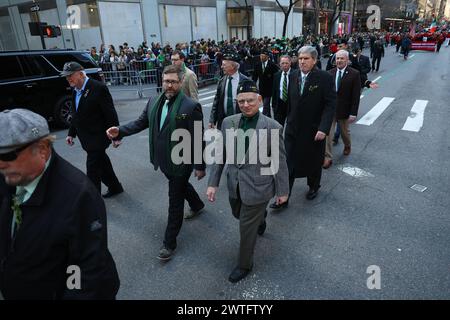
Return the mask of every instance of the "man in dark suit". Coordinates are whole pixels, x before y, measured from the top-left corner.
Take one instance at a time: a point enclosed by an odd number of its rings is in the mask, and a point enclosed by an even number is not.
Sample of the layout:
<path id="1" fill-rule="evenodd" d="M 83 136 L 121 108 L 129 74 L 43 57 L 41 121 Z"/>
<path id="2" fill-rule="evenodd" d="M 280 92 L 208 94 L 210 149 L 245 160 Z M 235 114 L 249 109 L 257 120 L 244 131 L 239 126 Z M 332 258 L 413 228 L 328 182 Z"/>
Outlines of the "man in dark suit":
<path id="1" fill-rule="evenodd" d="M 107 222 L 105 205 L 103 200 L 89 179 L 80 171 L 58 155 L 52 147 L 55 137 L 50 134 L 46 120 L 37 114 L 25 109 L 4 110 L 0 115 L 0 289 L 5 299 L 18 300 L 52 300 L 67 299 L 74 300 L 87 299 L 92 300 L 115 299 L 120 283 L 115 263 L 108 249 Z"/>
<path id="2" fill-rule="evenodd" d="M 291 71 L 291 56 L 285 55 L 280 57 L 280 66 L 281 70 L 275 74 L 274 78 L 272 98 L 272 107 L 274 111 L 274 119 L 284 126 L 286 118 L 288 107 L 289 78 Z"/>
<path id="3" fill-rule="evenodd" d="M 105 133 L 106 129 L 119 123 L 118 118 L 111 95 L 107 87 L 102 83 L 93 79 L 88 78 L 84 72 L 82 66 L 76 62 L 68 62 L 64 66 L 61 76 L 65 76 L 70 86 L 74 88 L 71 113 L 72 113 L 72 120 L 66 140 L 67 144 L 71 146 L 74 145 L 74 138 L 78 136 L 80 140 L 82 148 L 87 152 L 87 175 L 101 193 L 101 181 L 108 187 L 108 191 L 102 196 L 107 198 L 123 192 L 123 188 L 114 172 L 111 162 L 106 152 L 111 142 L 107 137 Z"/>
<path id="4" fill-rule="evenodd" d="M 218 83 L 215 97 L 212 106 L 208 128 L 216 128 L 220 129 L 224 118 L 231 115 L 236 114 L 241 112 L 238 106 L 236 98 L 238 85 L 241 81 L 250 79 L 239 72 L 240 63 L 239 65 L 240 57 L 236 54 L 228 53 L 224 55 L 222 62 L 222 69 L 224 73 L 224 77 L 221 78 Z"/>
<path id="5" fill-rule="evenodd" d="M 349 66 L 359 71 L 361 70 L 361 68 L 358 62 L 356 55 L 350 54 L 350 48 L 349 50 L 348 43 L 346 40 L 342 40 L 338 45 L 338 51 L 341 50 L 346 50 L 350 55 L 349 56 L 350 62 Z M 336 54 L 332 54 L 327 62 L 326 71 L 328 71 L 336 67 Z"/>
<path id="6" fill-rule="evenodd" d="M 299 70 L 292 71 L 289 81 L 289 93 L 288 110 L 285 131 L 285 141 L 289 174 L 289 183 L 291 192 L 295 178 L 307 177 L 309 189 L 305 197 L 310 201 L 317 196 L 320 185 L 325 149 L 325 139 L 330 130 L 336 106 L 336 95 L 332 75 L 315 67 L 318 54 L 314 47 L 304 46 L 299 51 Z M 271 203 L 270 208 L 279 209 L 287 207 L 287 202 L 283 204 Z"/>
<path id="7" fill-rule="evenodd" d="M 163 93 L 157 97 L 151 99 L 138 119 L 120 127 L 112 127 L 107 130 L 107 134 L 110 139 L 116 139 L 135 134 L 147 128 L 149 129 L 149 140 L 150 158 L 155 170 L 160 169 L 168 180 L 169 188 L 169 204 L 168 221 L 163 244 L 157 258 L 163 261 L 170 260 L 177 245 L 176 238 L 182 226 L 184 209 L 184 203 L 186 199 L 191 209 L 197 214 L 204 208 L 204 204 L 189 181 L 193 169 L 195 169 L 194 175 L 200 180 L 205 176 L 205 164 L 202 156 L 200 161 L 194 162 L 194 154 L 203 154 L 204 145 L 203 140 L 203 117 L 201 105 L 182 92 L 183 71 L 173 64 L 165 68 L 163 72 Z M 189 159 L 173 159 L 172 150 L 181 140 L 185 142 L 186 137 L 180 137 L 178 141 L 171 141 L 172 133 L 178 129 L 188 130 L 190 137 L 190 150 L 183 150 L 182 153 L 190 155 Z M 193 149 L 195 145 L 201 146 L 200 150 Z M 198 130 L 197 134 L 194 134 L 194 130 Z"/>
<path id="8" fill-rule="evenodd" d="M 344 144 L 344 155 L 349 155 L 351 151 L 351 141 L 349 128 L 349 124 L 354 122 L 356 119 L 359 106 L 361 89 L 361 82 L 360 75 L 358 71 L 348 66 L 349 58 L 348 52 L 344 50 L 341 50 L 336 53 L 336 63 L 337 67 L 329 71 L 335 81 L 335 86 L 337 94 L 337 103 L 335 116 L 331 128 L 331 134 L 335 131 L 336 122 L 339 122 L 342 137 Z M 323 169 L 328 169 L 332 164 L 332 138 L 328 135 Z"/>
<path id="9" fill-rule="evenodd" d="M 374 71 L 378 72 L 379 70 L 381 59 L 384 55 L 385 54 L 384 47 L 380 40 L 376 40 L 373 47 L 372 58 L 372 71 Z"/>
<path id="10" fill-rule="evenodd" d="M 279 70 L 275 63 L 269 59 L 269 51 L 266 49 L 261 52 L 260 57 L 261 63 L 256 64 L 254 72 L 252 77 L 255 82 L 259 80 L 258 86 L 260 94 L 263 98 L 263 114 L 269 117 L 271 117 L 270 103 L 273 92 L 273 82 L 274 76 Z"/>

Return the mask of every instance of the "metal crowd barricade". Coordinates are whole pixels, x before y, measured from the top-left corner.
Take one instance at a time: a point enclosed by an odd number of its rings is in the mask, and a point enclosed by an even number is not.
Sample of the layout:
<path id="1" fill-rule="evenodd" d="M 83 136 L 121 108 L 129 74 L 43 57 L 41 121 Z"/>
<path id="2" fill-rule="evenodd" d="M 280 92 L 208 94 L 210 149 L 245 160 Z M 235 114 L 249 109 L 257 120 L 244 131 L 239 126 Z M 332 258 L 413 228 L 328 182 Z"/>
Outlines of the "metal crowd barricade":
<path id="1" fill-rule="evenodd" d="M 218 65 L 214 62 L 199 62 L 201 63 L 190 66 L 190 69 L 196 74 L 198 83 L 199 86 L 208 85 L 206 84 L 217 82 L 220 77 L 220 69 Z"/>

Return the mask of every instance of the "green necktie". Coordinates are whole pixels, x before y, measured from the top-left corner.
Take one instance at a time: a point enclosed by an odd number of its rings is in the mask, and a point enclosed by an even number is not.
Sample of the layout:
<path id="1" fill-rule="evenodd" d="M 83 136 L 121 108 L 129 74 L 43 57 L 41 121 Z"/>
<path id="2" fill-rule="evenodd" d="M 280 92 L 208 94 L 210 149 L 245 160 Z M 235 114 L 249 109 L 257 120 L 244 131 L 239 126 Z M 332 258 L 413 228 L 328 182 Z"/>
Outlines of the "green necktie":
<path id="1" fill-rule="evenodd" d="M 25 201 L 23 201 L 27 193 L 26 189 L 22 187 L 18 187 L 16 194 L 13 199 L 13 216 L 11 228 L 11 238 L 14 238 L 15 233 L 20 226 L 22 222 L 22 213 L 20 208 L 18 207 Z"/>
<path id="2" fill-rule="evenodd" d="M 341 84 L 342 76 L 342 72 L 340 69 L 338 72 L 338 75 L 336 87 L 336 93 L 339 89 Z"/>
<path id="3" fill-rule="evenodd" d="M 286 102 L 288 98 L 287 81 L 287 74 L 285 71 L 284 76 L 282 87 L 282 99 L 285 103 Z"/>
<path id="4" fill-rule="evenodd" d="M 169 100 L 166 100 L 163 106 L 161 114 L 160 126 L 160 130 L 162 129 L 163 125 L 168 113 L 168 108 Z"/>
<path id="5" fill-rule="evenodd" d="M 265 62 L 263 62 L 262 65 L 262 71 L 264 74 L 265 70 Z"/>
<path id="6" fill-rule="evenodd" d="M 306 76 L 302 76 L 301 81 L 301 95 L 303 95 L 305 80 L 306 82 Z"/>
<path id="7" fill-rule="evenodd" d="M 233 101 L 232 86 L 232 79 L 234 79 L 230 76 L 228 79 L 227 98 L 227 116 L 233 115 L 234 113 Z"/>

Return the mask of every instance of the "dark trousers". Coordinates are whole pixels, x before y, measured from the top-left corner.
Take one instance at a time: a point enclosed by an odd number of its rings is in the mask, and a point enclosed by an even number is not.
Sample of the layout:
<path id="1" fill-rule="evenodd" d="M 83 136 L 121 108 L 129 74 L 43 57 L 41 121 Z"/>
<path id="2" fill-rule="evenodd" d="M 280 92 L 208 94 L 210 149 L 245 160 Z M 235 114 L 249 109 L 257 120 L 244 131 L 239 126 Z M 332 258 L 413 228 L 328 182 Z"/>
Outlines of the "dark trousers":
<path id="1" fill-rule="evenodd" d="M 320 187 L 321 178 L 322 170 L 322 166 L 320 166 L 316 171 L 307 176 L 307 184 L 310 188 L 314 190 L 318 190 Z M 290 174 L 289 177 L 289 197 L 290 197 L 295 178 Z"/>
<path id="2" fill-rule="evenodd" d="M 283 126 L 285 125 L 285 123 L 287 112 L 287 103 L 286 103 L 278 97 L 274 99 L 278 99 L 276 109 L 274 109 L 274 119 L 278 122 Z"/>
<path id="3" fill-rule="evenodd" d="M 120 188 L 120 183 L 114 171 L 110 160 L 105 150 L 100 150 L 96 151 L 89 151 L 87 154 L 87 160 L 86 165 L 87 171 L 87 175 L 94 184 L 97 189 L 101 192 L 101 183 L 103 182 L 108 188 L 113 190 L 119 188 Z"/>
<path id="4" fill-rule="evenodd" d="M 267 214 L 266 206 L 267 208 L 268 201 L 257 205 L 247 205 L 243 203 L 240 197 L 239 186 L 237 190 L 238 198 L 239 199 L 229 198 L 229 200 L 233 216 L 237 219 L 239 219 L 240 241 L 239 258 L 239 267 L 243 269 L 251 269 L 253 264 L 253 256 L 257 238 L 257 234 L 258 228 L 264 220 Z"/>
<path id="5" fill-rule="evenodd" d="M 177 245 L 176 238 L 181 228 L 184 215 L 184 202 L 186 199 L 191 209 L 195 211 L 199 210 L 204 207 L 204 204 L 193 187 L 189 182 L 189 176 L 181 176 L 183 177 L 165 175 L 168 179 L 169 189 L 169 200 L 168 221 L 165 233 L 164 244 L 168 249 L 175 249 Z"/>
<path id="6" fill-rule="evenodd" d="M 439 52 L 442 44 L 443 43 L 439 43 L 438 41 L 437 48 L 437 52 Z"/>
<path id="7" fill-rule="evenodd" d="M 270 105 L 271 97 L 263 97 L 263 114 L 271 118 L 271 109 Z"/>
<path id="8" fill-rule="evenodd" d="M 372 70 L 374 70 L 378 71 L 380 66 L 381 58 L 382 57 L 373 57 L 372 62 Z M 376 65 L 376 70 L 375 67 L 375 63 Z"/>

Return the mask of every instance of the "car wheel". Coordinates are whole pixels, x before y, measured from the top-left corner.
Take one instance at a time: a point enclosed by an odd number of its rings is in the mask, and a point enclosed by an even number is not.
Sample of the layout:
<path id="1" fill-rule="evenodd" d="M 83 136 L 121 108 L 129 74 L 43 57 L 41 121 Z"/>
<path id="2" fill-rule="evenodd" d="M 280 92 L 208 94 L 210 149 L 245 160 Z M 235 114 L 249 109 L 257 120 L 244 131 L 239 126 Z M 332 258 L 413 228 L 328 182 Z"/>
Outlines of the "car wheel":
<path id="1" fill-rule="evenodd" d="M 60 127 L 67 128 L 70 126 L 72 118 L 71 112 L 72 104 L 72 97 L 70 96 L 64 96 L 59 99 L 55 105 L 54 112 L 54 121 L 56 125 Z"/>

